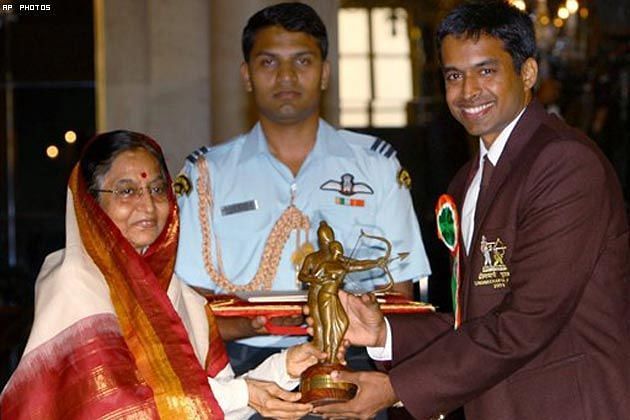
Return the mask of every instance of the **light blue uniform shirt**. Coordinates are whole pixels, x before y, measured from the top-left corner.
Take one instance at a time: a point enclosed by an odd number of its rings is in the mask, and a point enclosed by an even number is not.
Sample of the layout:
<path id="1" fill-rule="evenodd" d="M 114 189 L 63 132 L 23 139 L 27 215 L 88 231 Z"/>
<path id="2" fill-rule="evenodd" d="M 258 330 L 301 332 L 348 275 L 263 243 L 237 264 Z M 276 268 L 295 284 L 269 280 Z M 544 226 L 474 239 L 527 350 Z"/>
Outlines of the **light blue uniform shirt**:
<path id="1" fill-rule="evenodd" d="M 249 283 L 257 272 L 266 241 L 275 223 L 290 203 L 292 189 L 295 195 L 294 205 L 309 217 L 311 226 L 308 239 L 316 248 L 317 240 L 316 231 L 321 220 L 325 220 L 334 230 L 336 239 L 343 244 L 346 256 L 354 249 L 361 231 L 387 238 L 392 244 L 392 256 L 399 252 L 411 253 L 404 261 L 396 260 L 389 265 L 395 281 L 416 280 L 431 273 L 409 191 L 396 181 L 400 166 L 390 145 L 374 137 L 336 129 L 320 119 L 315 145 L 295 177 L 287 166 L 276 159 L 270 152 L 260 124 L 255 125 L 251 131 L 219 146 L 200 149 L 189 156 L 182 171 L 191 180 L 192 192 L 179 196 L 181 227 L 176 266 L 177 275 L 193 286 L 200 286 L 221 293 L 205 270 L 202 254 L 202 238 L 196 187 L 198 172 L 196 162 L 202 154 L 207 161 L 214 203 L 212 234 L 214 266 L 218 268 L 216 242 L 220 244 L 224 273 L 233 284 Z M 291 260 L 297 241 L 296 232 L 292 232 L 284 248 L 272 290 L 299 290 L 296 269 Z M 346 276 L 345 289 L 365 292 L 388 282 L 382 271 L 376 270 L 352 274 Z M 356 247 L 352 258 L 377 258 L 384 255 L 383 243 L 364 238 Z M 295 339 L 279 341 L 281 337 L 265 336 L 240 340 L 246 344 L 260 346 L 285 346 L 300 341 Z M 343 180 L 346 189 L 351 195 L 341 193 Z"/>

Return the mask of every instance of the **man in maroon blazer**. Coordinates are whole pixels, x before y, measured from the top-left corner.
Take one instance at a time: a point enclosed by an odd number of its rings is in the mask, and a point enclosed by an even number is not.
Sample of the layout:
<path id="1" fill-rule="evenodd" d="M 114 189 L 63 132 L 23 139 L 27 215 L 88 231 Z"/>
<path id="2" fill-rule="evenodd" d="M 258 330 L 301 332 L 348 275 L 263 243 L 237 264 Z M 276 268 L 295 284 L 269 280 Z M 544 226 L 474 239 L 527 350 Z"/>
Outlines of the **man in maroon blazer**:
<path id="1" fill-rule="evenodd" d="M 371 356 L 388 361 L 386 372 L 339 372 L 336 377 L 359 385 L 357 397 L 348 403 L 323 406 L 316 410 L 329 416 L 338 415 L 366 419 L 381 408 L 400 400 L 415 419 L 443 418 L 446 413 L 464 405 L 467 420 L 508 419 L 630 419 L 630 238 L 619 183 L 610 165 L 592 141 L 549 114 L 531 96 L 538 72 L 534 33 L 530 17 L 501 0 L 462 5 L 453 10 L 440 25 L 437 35 L 449 109 L 470 134 L 480 137 L 480 154 L 459 171 L 449 189 L 461 213 L 461 278 L 459 300 L 463 323 L 455 330 L 452 317 L 441 314 L 383 318 L 370 296 L 341 295 L 352 323 L 346 337 L 354 344 L 372 346 Z"/>

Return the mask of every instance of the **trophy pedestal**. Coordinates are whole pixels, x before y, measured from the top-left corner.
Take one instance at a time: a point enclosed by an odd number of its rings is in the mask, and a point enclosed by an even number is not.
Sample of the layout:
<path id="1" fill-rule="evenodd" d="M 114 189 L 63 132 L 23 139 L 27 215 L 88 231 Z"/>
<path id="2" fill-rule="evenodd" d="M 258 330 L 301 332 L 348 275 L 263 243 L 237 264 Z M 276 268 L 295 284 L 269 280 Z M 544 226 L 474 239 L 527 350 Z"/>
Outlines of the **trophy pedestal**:
<path id="1" fill-rule="evenodd" d="M 338 364 L 319 363 L 310 367 L 301 374 L 300 391 L 302 395 L 300 402 L 307 403 L 311 403 L 315 406 L 320 406 L 328 404 L 348 401 L 356 395 L 357 387 L 354 383 L 335 381 L 329 376 L 331 372 L 337 370 L 348 370 L 345 366 Z"/>

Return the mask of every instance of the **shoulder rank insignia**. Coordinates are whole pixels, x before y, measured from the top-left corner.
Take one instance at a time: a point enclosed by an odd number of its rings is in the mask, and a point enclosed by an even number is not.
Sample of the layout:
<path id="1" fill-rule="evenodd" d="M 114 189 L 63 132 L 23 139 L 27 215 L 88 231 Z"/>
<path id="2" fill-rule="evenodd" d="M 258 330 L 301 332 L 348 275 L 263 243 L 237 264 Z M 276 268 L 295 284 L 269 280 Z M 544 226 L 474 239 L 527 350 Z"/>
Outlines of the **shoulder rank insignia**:
<path id="1" fill-rule="evenodd" d="M 192 185 L 189 179 L 183 174 L 179 174 L 176 178 L 173 184 L 173 188 L 175 193 L 179 196 L 183 194 L 189 195 L 192 189 Z"/>
<path id="2" fill-rule="evenodd" d="M 374 151 L 388 158 L 394 155 L 396 151 L 390 144 L 380 138 L 376 138 L 371 147 L 370 146 L 370 150 Z"/>
<path id="3" fill-rule="evenodd" d="M 202 146 L 194 151 L 186 157 L 186 161 L 187 160 L 193 164 L 197 161 L 199 157 L 205 154 L 210 150 L 210 146 Z"/>
<path id="4" fill-rule="evenodd" d="M 411 189 L 412 182 L 411 177 L 409 173 L 405 168 L 401 168 L 397 174 L 397 178 L 398 184 L 402 187 L 409 189 Z"/>
<path id="5" fill-rule="evenodd" d="M 321 190 L 335 191 L 346 196 L 351 196 L 355 194 L 373 194 L 374 190 L 367 183 L 361 182 L 354 182 L 354 177 L 351 173 L 346 173 L 341 176 L 341 181 L 329 180 L 327 181 L 320 186 Z"/>

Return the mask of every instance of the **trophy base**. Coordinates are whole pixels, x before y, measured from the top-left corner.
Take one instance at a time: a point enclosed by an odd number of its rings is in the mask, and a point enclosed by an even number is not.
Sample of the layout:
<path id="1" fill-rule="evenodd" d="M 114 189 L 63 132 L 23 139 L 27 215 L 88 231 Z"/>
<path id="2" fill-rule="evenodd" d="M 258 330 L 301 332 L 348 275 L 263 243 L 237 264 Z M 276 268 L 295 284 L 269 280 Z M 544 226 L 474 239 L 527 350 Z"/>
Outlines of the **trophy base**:
<path id="1" fill-rule="evenodd" d="M 314 406 L 320 406 L 333 403 L 345 402 L 353 398 L 356 395 L 357 387 L 354 383 L 335 381 L 329 376 L 331 372 L 337 370 L 349 370 L 341 364 L 330 364 L 324 363 L 313 365 L 303 372 L 301 376 L 300 387 L 300 391 L 302 395 L 300 402 L 305 403 L 310 403 Z"/>

